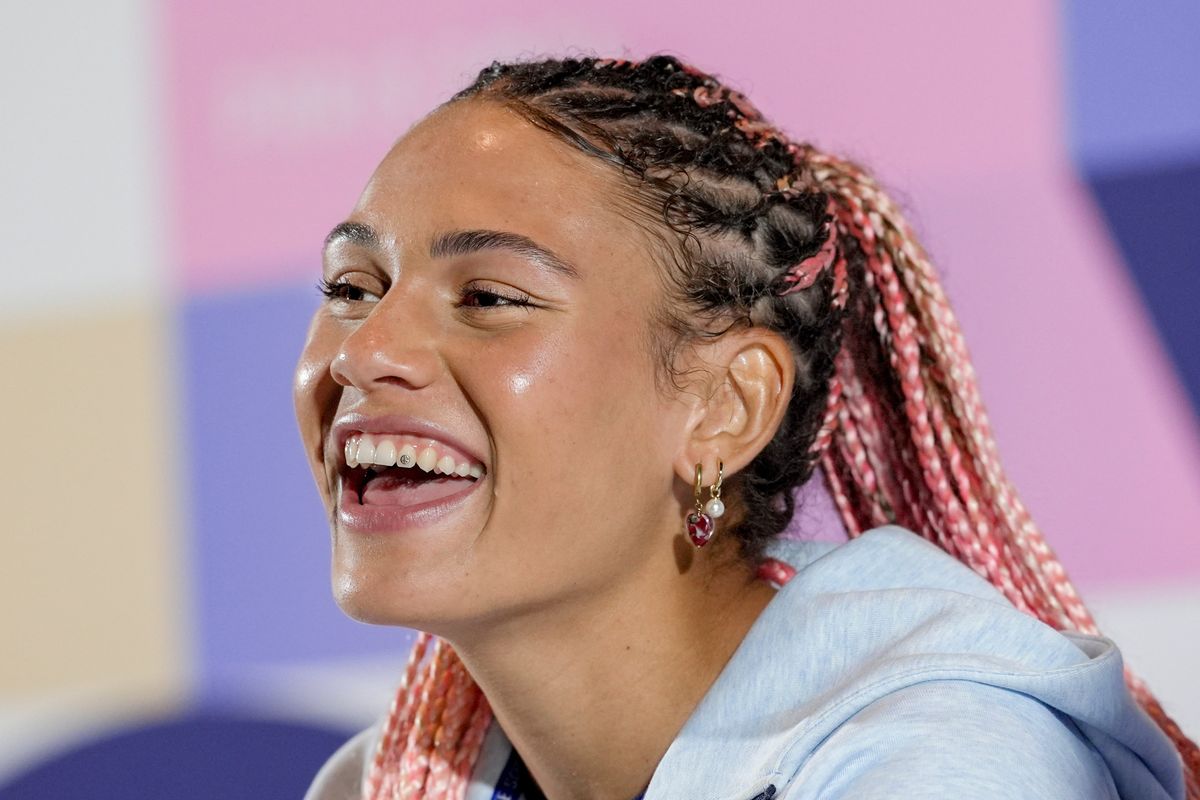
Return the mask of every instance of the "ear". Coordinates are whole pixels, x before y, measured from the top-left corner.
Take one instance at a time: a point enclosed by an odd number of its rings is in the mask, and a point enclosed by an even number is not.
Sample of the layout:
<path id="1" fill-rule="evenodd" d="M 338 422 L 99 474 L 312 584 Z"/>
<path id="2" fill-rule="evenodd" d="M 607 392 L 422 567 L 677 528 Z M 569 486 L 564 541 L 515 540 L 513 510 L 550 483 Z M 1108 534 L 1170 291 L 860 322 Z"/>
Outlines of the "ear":
<path id="1" fill-rule="evenodd" d="M 675 464 L 676 473 L 690 486 L 695 484 L 696 463 L 702 464 L 702 480 L 705 487 L 715 483 L 718 473 L 718 458 L 722 463 L 725 479 L 747 466 L 773 437 L 787 409 L 795 378 L 795 362 L 791 349 L 779 333 L 756 326 L 729 332 L 697 353 L 706 363 L 706 379 L 700 386 L 700 400 L 692 410 L 686 442 Z"/>

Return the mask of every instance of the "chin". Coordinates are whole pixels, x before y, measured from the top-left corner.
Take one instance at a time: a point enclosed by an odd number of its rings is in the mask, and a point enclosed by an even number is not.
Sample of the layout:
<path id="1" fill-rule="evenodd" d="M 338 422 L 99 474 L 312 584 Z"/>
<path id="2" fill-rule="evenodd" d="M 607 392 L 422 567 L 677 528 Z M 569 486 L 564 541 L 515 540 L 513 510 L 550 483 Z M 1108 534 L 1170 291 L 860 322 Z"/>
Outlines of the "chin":
<path id="1" fill-rule="evenodd" d="M 456 590 L 453 580 L 431 580 L 431 576 L 417 575 L 402 569 L 389 569 L 380 564 L 358 564 L 351 568 L 335 563 L 332 578 L 333 599 L 345 615 L 364 624 L 412 628 L 436 633 L 466 612 L 461 606 L 463 592 Z"/>
<path id="2" fill-rule="evenodd" d="M 342 612 L 352 619 L 366 624 L 411 627 L 415 627 L 417 618 L 424 616 L 415 606 L 428 604 L 429 599 L 420 600 L 407 591 L 399 590 L 393 577 L 364 574 L 360 571 L 335 570 L 332 585 L 334 599 Z"/>
<path id="3" fill-rule="evenodd" d="M 361 581 L 345 576 L 336 576 L 333 583 L 333 593 L 336 604 L 346 616 L 359 622 L 375 625 L 401 625 L 395 618 L 394 609 L 380 597 L 380 592 L 371 590 L 363 585 Z"/>

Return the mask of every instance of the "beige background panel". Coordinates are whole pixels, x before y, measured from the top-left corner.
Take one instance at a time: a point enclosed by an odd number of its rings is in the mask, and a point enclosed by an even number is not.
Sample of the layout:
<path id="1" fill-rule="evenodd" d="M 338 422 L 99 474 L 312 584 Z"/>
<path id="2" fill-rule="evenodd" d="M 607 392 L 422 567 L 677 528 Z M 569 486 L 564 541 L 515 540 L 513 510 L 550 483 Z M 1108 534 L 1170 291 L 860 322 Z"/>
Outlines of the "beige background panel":
<path id="1" fill-rule="evenodd" d="M 187 661 L 186 589 L 181 578 L 182 535 L 176 504 L 180 447 L 166 417 L 172 384 L 164 316 L 144 310 L 0 326 L 0 361 L 8 378 L 1 409 L 7 423 L 1 497 L 4 510 L 3 578 L 0 582 L 0 624 L 6 656 L 0 660 L 0 703 L 65 691 L 137 692 L 147 700 L 174 694 L 184 686 Z"/>

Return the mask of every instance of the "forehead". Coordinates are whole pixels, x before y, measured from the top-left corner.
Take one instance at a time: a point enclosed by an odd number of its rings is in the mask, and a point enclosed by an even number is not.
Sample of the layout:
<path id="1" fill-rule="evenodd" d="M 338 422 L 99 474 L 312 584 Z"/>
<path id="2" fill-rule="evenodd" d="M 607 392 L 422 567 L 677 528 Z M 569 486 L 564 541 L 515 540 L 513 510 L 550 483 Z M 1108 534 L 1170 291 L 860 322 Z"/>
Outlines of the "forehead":
<path id="1" fill-rule="evenodd" d="M 394 238 L 425 237 L 431 229 L 484 228 L 515 231 L 563 250 L 591 250 L 629 257 L 639 255 L 648 262 L 647 241 L 617 205 L 624 201 L 621 179 L 612 168 L 538 128 L 506 106 L 491 101 L 465 100 L 442 107 L 421 121 L 396 143 L 373 175 L 356 208 L 354 215 Z"/>

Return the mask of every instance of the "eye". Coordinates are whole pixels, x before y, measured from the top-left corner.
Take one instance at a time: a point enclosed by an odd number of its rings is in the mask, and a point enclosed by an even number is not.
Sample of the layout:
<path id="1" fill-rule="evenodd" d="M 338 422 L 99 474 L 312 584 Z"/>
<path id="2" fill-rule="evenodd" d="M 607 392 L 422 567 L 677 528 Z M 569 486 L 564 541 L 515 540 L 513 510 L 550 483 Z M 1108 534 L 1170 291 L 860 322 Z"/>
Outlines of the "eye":
<path id="1" fill-rule="evenodd" d="M 316 287 L 327 300 L 337 300 L 351 302 L 355 302 L 380 299 L 378 295 L 341 277 L 337 280 L 322 279 Z"/>
<path id="2" fill-rule="evenodd" d="M 501 292 L 486 288 L 468 286 L 463 289 L 459 306 L 472 309 L 481 309 L 511 306 L 512 307 L 533 307 L 530 296 L 516 291 L 508 292 Z"/>

